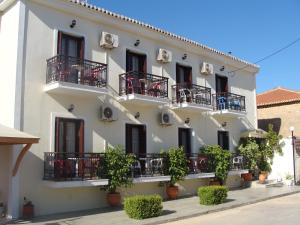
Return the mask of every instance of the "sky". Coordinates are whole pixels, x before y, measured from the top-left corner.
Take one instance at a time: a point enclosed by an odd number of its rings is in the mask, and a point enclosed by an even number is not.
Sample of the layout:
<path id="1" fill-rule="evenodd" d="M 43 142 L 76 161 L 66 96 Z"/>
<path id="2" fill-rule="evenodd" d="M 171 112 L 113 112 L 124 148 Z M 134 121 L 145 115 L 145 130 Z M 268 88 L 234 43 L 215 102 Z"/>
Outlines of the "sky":
<path id="1" fill-rule="evenodd" d="M 89 0 L 90 3 L 109 10 L 150 24 L 163 29 L 188 38 L 216 49 L 226 52 L 231 51 L 233 55 L 250 62 L 255 62 L 264 57 L 287 45 L 300 37 L 300 0 L 192 0 Z M 279 86 L 300 91 L 300 51 L 300 41 L 291 47 L 276 55 L 258 64 L 261 70 L 257 76 L 257 94 Z"/>

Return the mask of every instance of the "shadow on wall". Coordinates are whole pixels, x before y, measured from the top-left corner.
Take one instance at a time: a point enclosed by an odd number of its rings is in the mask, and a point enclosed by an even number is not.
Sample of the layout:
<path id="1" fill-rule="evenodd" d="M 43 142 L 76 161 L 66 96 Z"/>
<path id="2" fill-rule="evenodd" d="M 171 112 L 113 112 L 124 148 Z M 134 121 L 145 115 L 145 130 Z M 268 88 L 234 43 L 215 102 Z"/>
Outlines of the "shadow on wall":
<path id="1" fill-rule="evenodd" d="M 273 125 L 273 130 L 278 134 L 279 134 L 281 126 L 281 118 L 271 118 L 269 119 L 262 119 L 258 120 L 258 128 L 262 129 L 266 131 L 268 131 L 268 125 L 271 124 Z"/>

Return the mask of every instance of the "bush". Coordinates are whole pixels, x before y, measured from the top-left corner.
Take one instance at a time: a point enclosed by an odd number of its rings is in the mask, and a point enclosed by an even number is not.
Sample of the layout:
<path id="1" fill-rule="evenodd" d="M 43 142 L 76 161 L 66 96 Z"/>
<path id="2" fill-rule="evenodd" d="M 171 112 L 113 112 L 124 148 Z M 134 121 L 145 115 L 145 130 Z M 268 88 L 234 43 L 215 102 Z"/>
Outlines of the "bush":
<path id="1" fill-rule="evenodd" d="M 223 186 L 207 186 L 205 187 L 199 187 L 198 190 L 198 195 L 200 199 L 200 204 L 205 205 L 215 205 L 223 203 L 226 200 L 227 196 L 228 188 Z"/>
<path id="2" fill-rule="evenodd" d="M 130 218 L 139 219 L 143 219 L 147 218 L 160 216 L 162 211 L 162 197 L 158 195 L 138 195 L 134 196 L 125 198 L 124 203 L 124 207 L 125 211 Z"/>

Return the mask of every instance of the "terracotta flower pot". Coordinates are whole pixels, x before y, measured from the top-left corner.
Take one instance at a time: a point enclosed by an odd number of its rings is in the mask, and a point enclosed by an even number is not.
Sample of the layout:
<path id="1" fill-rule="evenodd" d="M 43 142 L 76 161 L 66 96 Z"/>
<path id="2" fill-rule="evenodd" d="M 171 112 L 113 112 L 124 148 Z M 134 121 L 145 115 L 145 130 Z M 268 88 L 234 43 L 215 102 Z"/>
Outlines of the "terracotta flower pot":
<path id="1" fill-rule="evenodd" d="M 261 171 L 259 175 L 259 183 L 263 184 L 264 182 L 265 184 L 265 180 L 266 180 L 268 176 L 268 172 L 264 171 Z"/>
<path id="2" fill-rule="evenodd" d="M 178 193 L 179 191 L 177 186 L 167 186 L 166 191 L 168 198 L 172 200 L 176 199 L 178 197 Z"/>
<path id="3" fill-rule="evenodd" d="M 246 174 L 242 174 L 241 176 L 244 180 L 245 181 L 252 181 L 253 177 L 252 173 L 244 173 Z"/>
<path id="4" fill-rule="evenodd" d="M 217 185 L 221 185 L 219 181 L 215 180 L 211 180 L 210 182 L 209 180 L 209 185 L 212 186 Z"/>
<path id="5" fill-rule="evenodd" d="M 22 215 L 23 213 L 23 219 L 27 219 L 29 220 L 33 218 L 34 216 L 34 206 L 31 204 L 25 204 L 27 205 L 23 205 Z"/>
<path id="6" fill-rule="evenodd" d="M 116 192 L 117 193 L 107 193 L 107 203 L 111 206 L 113 207 L 118 206 L 121 204 L 121 197 L 120 193 Z"/>

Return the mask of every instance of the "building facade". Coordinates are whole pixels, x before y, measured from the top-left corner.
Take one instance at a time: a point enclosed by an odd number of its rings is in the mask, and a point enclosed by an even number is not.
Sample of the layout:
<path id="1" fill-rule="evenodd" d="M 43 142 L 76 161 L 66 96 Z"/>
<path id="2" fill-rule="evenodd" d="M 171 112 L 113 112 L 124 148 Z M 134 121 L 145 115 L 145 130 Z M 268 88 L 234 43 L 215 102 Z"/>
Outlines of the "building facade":
<path id="1" fill-rule="evenodd" d="M 98 187 L 106 183 L 104 179 L 92 179 L 92 162 L 97 161 L 98 153 L 104 152 L 109 146 L 122 145 L 129 153 L 134 153 L 142 158 L 152 153 L 157 153 L 172 146 L 183 146 L 188 156 L 198 153 L 200 147 L 210 144 L 218 144 L 233 152 L 238 144 L 241 132 L 257 127 L 256 104 L 256 76 L 258 67 L 235 57 L 149 25 L 78 1 L 56 0 L 39 1 L 35 0 L 5 0 L 0 3 L 1 18 L 0 37 L 0 79 L 1 101 L 0 123 L 40 137 L 40 143 L 32 147 L 26 156 L 16 177 L 7 179 L 10 187 L 0 186 L 1 193 L 7 193 L 8 213 L 14 217 L 18 216 L 22 206 L 24 196 L 35 204 L 36 215 L 95 208 L 105 206 L 105 192 Z M 164 188 L 159 184 L 169 178 L 159 175 L 153 179 L 136 178 L 134 187 L 121 190 L 123 196 L 133 193 L 159 193 L 164 195 Z M 182 195 L 195 193 L 196 187 L 207 183 L 210 176 L 199 174 L 179 183 Z M 85 164 L 91 179 L 76 180 L 83 172 L 82 166 L 78 159 L 79 154 L 85 155 L 90 161 Z M 17 146 L 5 151 L 7 162 L 13 163 L 19 150 Z M 68 164 L 59 155 L 69 153 Z M 231 178 L 233 182 L 239 183 L 239 179 Z M 67 182 L 56 178 L 69 178 Z"/>
<path id="2" fill-rule="evenodd" d="M 291 127 L 295 128 L 294 129 L 294 134 L 296 138 L 297 134 L 300 128 L 298 124 L 300 109 L 300 92 L 280 87 L 273 89 L 257 95 L 257 105 L 258 127 L 262 129 L 267 130 L 268 128 L 268 124 L 272 124 L 275 131 L 283 137 L 282 142 L 284 143 L 283 148 L 283 156 L 276 155 L 273 162 L 272 169 L 271 178 L 278 179 L 283 179 L 289 174 L 293 176 L 294 174 L 294 170 L 293 166 L 295 160 L 296 183 L 300 178 L 300 155 L 299 151 L 298 146 L 295 146 L 294 151 L 294 157 L 293 155 L 293 151 Z"/>

